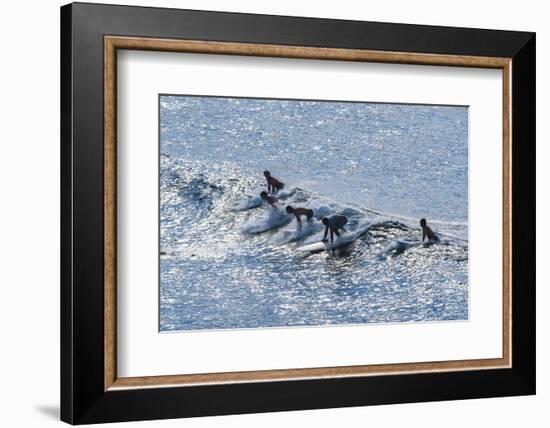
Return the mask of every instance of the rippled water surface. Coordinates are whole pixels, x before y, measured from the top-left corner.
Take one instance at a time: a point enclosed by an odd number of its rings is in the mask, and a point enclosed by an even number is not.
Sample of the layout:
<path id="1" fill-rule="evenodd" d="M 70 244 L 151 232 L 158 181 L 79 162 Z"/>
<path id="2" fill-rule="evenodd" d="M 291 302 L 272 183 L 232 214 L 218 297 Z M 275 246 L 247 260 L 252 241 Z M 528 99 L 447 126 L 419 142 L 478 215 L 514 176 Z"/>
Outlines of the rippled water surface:
<path id="1" fill-rule="evenodd" d="M 161 199 L 160 204 L 160 325 L 161 331 L 420 321 L 463 320 L 468 319 L 468 169 L 468 112 L 466 107 L 458 107 L 175 96 L 160 96 Z M 349 221 L 335 251 L 311 247 L 322 238 L 321 217 L 335 214 L 346 215 Z M 267 208 L 257 195 L 266 188 L 262 171 L 267 169 L 286 186 L 277 196 L 280 208 Z M 314 209 L 315 218 L 300 230 L 283 209 L 288 204 Z M 422 245 L 418 218 L 425 217 L 441 239 L 440 243 Z"/>

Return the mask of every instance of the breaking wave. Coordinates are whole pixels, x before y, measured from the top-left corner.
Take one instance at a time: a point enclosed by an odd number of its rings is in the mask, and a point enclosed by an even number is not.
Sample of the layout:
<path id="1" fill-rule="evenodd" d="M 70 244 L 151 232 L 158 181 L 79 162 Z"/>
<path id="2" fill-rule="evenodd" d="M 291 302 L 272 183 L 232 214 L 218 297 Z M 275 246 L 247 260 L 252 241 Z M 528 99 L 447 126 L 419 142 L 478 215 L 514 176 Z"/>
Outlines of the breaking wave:
<path id="1" fill-rule="evenodd" d="M 322 217 L 338 214 L 349 218 L 341 241 L 353 242 L 364 234 L 368 234 L 372 241 L 380 242 L 387 241 L 382 253 L 400 254 L 409 249 L 420 246 L 420 228 L 416 225 L 418 220 L 394 214 L 388 214 L 369 208 L 339 203 L 325 196 L 297 187 L 271 194 L 279 200 L 276 207 L 270 207 L 258 196 L 265 188 L 262 181 L 246 175 L 238 168 L 230 164 L 212 165 L 208 168 L 200 167 L 196 164 L 171 159 L 166 156 L 162 158 L 161 203 L 162 207 L 161 218 L 164 251 L 173 250 L 174 244 L 187 240 L 174 231 L 184 227 L 187 233 L 199 230 L 204 234 L 218 232 L 225 225 L 241 220 L 239 230 L 245 235 L 269 234 L 264 238 L 276 245 L 310 243 L 321 241 L 324 227 L 320 222 Z M 441 240 L 438 245 L 467 248 L 467 224 L 459 222 L 446 222 L 431 218 L 429 222 Z M 303 226 L 299 229 L 293 214 L 287 214 L 284 208 L 288 205 L 310 208 L 315 213 L 312 221 L 302 220 Z M 424 246 L 436 244 L 427 242 Z"/>
<path id="2" fill-rule="evenodd" d="M 466 223 L 427 219 L 439 238 L 439 242 L 422 242 L 418 220 L 338 201 L 301 187 L 293 187 L 291 183 L 275 196 L 279 201 L 276 207 L 268 207 L 258 195 L 266 187 L 260 172 L 248 172 L 231 163 L 208 164 L 161 156 L 160 223 L 162 311 L 164 329 L 236 328 L 272 325 L 314 325 L 331 323 L 378 322 L 454 319 L 467 319 L 468 229 Z M 344 316 L 342 307 L 316 313 L 314 304 L 308 301 L 314 314 L 304 318 L 291 303 L 280 301 L 297 298 L 304 305 L 305 296 L 292 296 L 288 286 L 289 282 L 315 300 L 344 288 L 348 297 L 355 296 Z M 232 309 L 243 313 L 225 313 L 223 309 L 209 309 L 199 302 L 206 291 L 230 300 L 237 298 L 245 299 L 249 310 L 254 311 L 254 305 L 277 308 L 277 313 L 262 314 L 262 324 L 246 313 L 247 309 L 238 305 Z M 344 215 L 348 218 L 345 231 L 329 247 L 321 243 L 325 229 L 319 219 L 335 214 Z M 302 228 L 298 227 L 294 216 L 286 213 L 286 205 L 309 208 L 315 213 L 310 222 L 302 218 Z M 186 316 L 174 315 L 173 302 L 182 302 L 182 294 L 187 305 L 199 305 Z M 237 287 L 240 292 L 230 295 L 219 289 L 223 284 L 230 289 Z M 315 283 L 318 288 L 314 291 L 303 291 Z M 403 310 L 402 303 L 408 297 L 409 306 Z M 288 304 L 292 309 L 281 310 Z"/>

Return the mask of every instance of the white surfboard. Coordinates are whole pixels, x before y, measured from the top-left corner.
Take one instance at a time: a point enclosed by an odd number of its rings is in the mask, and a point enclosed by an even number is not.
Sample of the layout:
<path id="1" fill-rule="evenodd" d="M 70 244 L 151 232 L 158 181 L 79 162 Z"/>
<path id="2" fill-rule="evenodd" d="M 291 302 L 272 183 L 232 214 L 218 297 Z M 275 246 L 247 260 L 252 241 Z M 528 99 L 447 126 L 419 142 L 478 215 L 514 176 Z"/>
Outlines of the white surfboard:
<path id="1" fill-rule="evenodd" d="M 313 253 L 321 252 L 326 250 L 327 249 L 327 245 L 323 242 L 318 242 L 302 246 L 297 248 L 301 251 Z"/>
<path id="2" fill-rule="evenodd" d="M 340 238 L 331 243 L 318 242 L 300 247 L 298 248 L 303 251 L 314 253 L 325 251 L 330 251 L 344 246 L 350 244 L 357 239 L 354 237 L 346 237 L 349 239 L 340 239 L 345 237 L 341 236 Z"/>
<path id="3" fill-rule="evenodd" d="M 366 223 L 358 226 L 354 231 L 344 232 L 331 243 L 317 242 L 307 245 L 298 248 L 303 251 L 314 252 L 320 252 L 324 250 L 328 251 L 339 248 L 346 245 L 350 244 L 356 240 L 364 234 L 368 229 L 371 223 Z"/>

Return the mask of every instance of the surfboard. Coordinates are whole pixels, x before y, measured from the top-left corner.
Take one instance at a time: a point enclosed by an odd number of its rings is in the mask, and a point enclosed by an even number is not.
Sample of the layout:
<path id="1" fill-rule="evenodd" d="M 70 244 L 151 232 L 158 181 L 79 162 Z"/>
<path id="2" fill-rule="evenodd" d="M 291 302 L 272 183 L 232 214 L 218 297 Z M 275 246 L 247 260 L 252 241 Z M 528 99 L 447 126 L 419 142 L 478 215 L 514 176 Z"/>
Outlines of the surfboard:
<path id="1" fill-rule="evenodd" d="M 332 243 L 317 242 L 299 247 L 301 251 L 311 252 L 316 253 L 314 252 L 328 251 L 339 248 L 346 245 L 350 244 L 356 240 L 359 236 L 355 234 L 350 234 L 348 235 L 342 235 L 338 238 Z"/>
<path id="2" fill-rule="evenodd" d="M 302 251 L 310 252 L 311 253 L 315 253 L 325 251 L 330 251 L 344 246 L 350 244 L 356 240 L 354 239 L 350 239 L 346 240 L 335 240 L 332 244 L 328 243 L 320 242 L 307 245 L 298 248 Z"/>
<path id="3" fill-rule="evenodd" d="M 316 242 L 306 245 L 299 247 L 299 249 L 303 251 L 314 252 L 328 251 L 342 247 L 346 245 L 350 244 L 359 238 L 369 229 L 370 223 L 366 223 L 358 226 L 355 230 L 351 231 L 345 232 L 335 239 L 333 243 Z"/>
<path id="4" fill-rule="evenodd" d="M 313 253 L 321 252 L 326 250 L 327 249 L 327 245 L 323 242 L 318 242 L 306 245 L 297 248 L 301 251 Z"/>
<path id="5" fill-rule="evenodd" d="M 333 243 L 329 243 L 325 244 L 326 250 L 329 251 L 350 244 L 356 240 L 361 235 L 358 233 L 351 233 L 349 234 L 344 234 L 339 237 L 335 239 Z"/>

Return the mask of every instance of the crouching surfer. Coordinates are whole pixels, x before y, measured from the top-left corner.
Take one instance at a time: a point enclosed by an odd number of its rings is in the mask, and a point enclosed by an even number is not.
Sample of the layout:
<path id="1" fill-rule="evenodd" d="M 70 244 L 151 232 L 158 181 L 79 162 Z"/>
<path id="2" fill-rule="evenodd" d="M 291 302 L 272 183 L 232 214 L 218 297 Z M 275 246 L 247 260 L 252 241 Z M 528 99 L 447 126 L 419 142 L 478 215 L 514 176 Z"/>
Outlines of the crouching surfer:
<path id="1" fill-rule="evenodd" d="M 428 241 L 439 242 L 439 238 L 427 224 L 426 218 L 422 218 L 420 221 L 420 225 L 422 229 L 422 243 L 427 237 Z"/>
<path id="2" fill-rule="evenodd" d="M 264 171 L 264 176 L 266 177 L 267 183 L 268 192 L 274 192 L 274 193 L 284 188 L 284 184 L 271 175 L 269 171 Z"/>
<path id="3" fill-rule="evenodd" d="M 328 242 L 327 236 L 330 229 L 330 243 L 332 244 L 334 240 L 334 233 L 338 238 L 340 235 L 339 230 L 346 231 L 344 227 L 347 222 L 347 217 L 340 215 L 334 215 L 330 217 L 323 217 L 321 221 L 325 225 L 325 229 L 324 236 L 322 242 Z"/>
<path id="4" fill-rule="evenodd" d="M 267 192 L 263 191 L 260 194 L 261 199 L 267 202 L 271 207 L 275 207 L 277 202 L 278 202 L 278 199 L 274 197 L 267 194 Z"/>
<path id="5" fill-rule="evenodd" d="M 289 214 L 294 214 L 298 225 L 298 229 L 300 230 L 302 229 L 302 225 L 301 216 L 305 216 L 307 220 L 307 221 L 311 221 L 313 217 L 313 210 L 305 208 L 293 208 L 292 206 L 288 205 L 286 208 L 286 212 Z"/>

